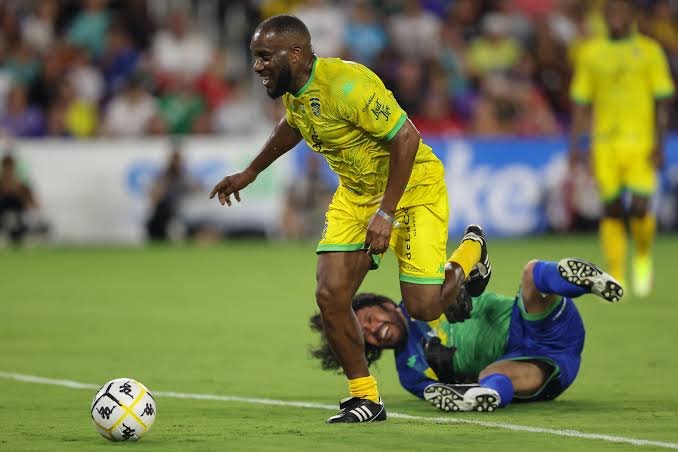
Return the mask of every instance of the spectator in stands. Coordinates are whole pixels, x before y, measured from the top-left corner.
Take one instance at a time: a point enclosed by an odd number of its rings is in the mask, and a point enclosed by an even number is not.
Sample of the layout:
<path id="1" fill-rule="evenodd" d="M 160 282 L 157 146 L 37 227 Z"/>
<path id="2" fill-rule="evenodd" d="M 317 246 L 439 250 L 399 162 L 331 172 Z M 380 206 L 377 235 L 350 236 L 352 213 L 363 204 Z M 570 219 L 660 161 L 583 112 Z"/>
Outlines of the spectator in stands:
<path id="1" fill-rule="evenodd" d="M 17 14 L 14 8 L 9 4 L 5 4 L 5 2 L 0 2 L 0 43 L 4 45 L 8 50 L 21 42 L 21 29 Z"/>
<path id="2" fill-rule="evenodd" d="M 462 122 L 453 114 L 450 108 L 450 102 L 444 92 L 431 92 L 425 98 L 422 107 L 420 116 L 413 117 L 413 122 L 422 135 L 440 135 L 449 136 L 460 135 L 463 130 Z"/>
<path id="3" fill-rule="evenodd" d="M 106 86 L 106 92 L 109 94 L 117 92 L 125 85 L 127 80 L 132 77 L 136 70 L 141 58 L 141 54 L 139 50 L 133 46 L 131 38 L 127 31 L 118 25 L 114 25 L 109 28 L 106 39 L 105 49 L 100 62 L 100 66 L 102 71 Z"/>
<path id="4" fill-rule="evenodd" d="M 426 75 L 423 66 L 418 60 L 414 59 L 403 59 L 397 67 L 397 77 L 395 81 L 395 85 L 391 88 L 394 93 L 399 105 L 410 114 L 414 115 L 418 114 L 422 99 L 421 97 L 422 89 L 425 85 Z"/>
<path id="5" fill-rule="evenodd" d="M 542 108 L 539 98 L 547 100 L 543 106 L 563 124 L 569 121 L 570 106 L 567 89 L 572 64 L 585 40 L 605 34 L 601 0 L 353 0 L 347 3 L 334 0 L 270 0 L 227 2 L 219 0 L 214 8 L 196 1 L 142 0 L 0 0 L 0 119 L 7 121 L 11 87 L 20 83 L 28 94 L 28 105 L 39 109 L 38 115 L 48 118 L 48 135 L 83 137 L 112 132 L 105 127 L 96 128 L 96 116 L 109 111 L 108 100 L 122 95 L 128 79 L 139 70 L 151 72 L 148 87 L 171 129 L 180 133 L 252 131 L 258 129 L 250 114 L 261 109 L 247 73 L 249 36 L 248 27 L 273 13 L 297 13 L 310 24 L 316 52 L 320 55 L 337 56 L 360 61 L 378 73 L 411 115 L 423 118 L 422 103 L 438 109 L 428 92 L 438 66 L 443 67 L 448 86 L 445 96 L 459 117 L 474 124 L 473 131 L 502 129 L 508 123 L 481 120 L 481 111 L 498 113 L 505 120 L 515 107 L 535 104 Z M 678 30 L 674 0 L 644 0 L 645 16 L 638 27 L 659 40 L 669 54 L 674 72 L 678 69 Z M 533 56 L 532 89 L 517 90 L 526 94 L 518 105 L 515 94 L 512 101 L 487 95 L 485 77 L 496 72 L 508 75 L 510 85 L 525 51 Z M 503 134 L 515 129 L 527 135 L 552 128 L 529 118 L 513 122 Z M 67 78 L 75 89 L 74 99 L 64 100 L 62 85 Z M 207 33 L 220 29 L 222 42 Z M 142 127 L 144 135 L 161 129 Z M 672 128 L 678 127 L 678 116 L 674 115 Z M 204 12 L 214 12 L 221 17 L 213 18 Z M 199 25 L 191 26 L 194 17 Z"/>
<path id="6" fill-rule="evenodd" d="M 121 92 L 114 97 L 109 104 L 104 121 L 102 133 L 106 135 L 118 137 L 128 137 L 141 136 L 148 133 L 161 133 L 165 131 L 164 123 L 158 113 L 158 109 L 155 100 L 145 88 L 142 74 L 137 74 L 129 79 L 126 85 L 122 87 Z"/>
<path id="7" fill-rule="evenodd" d="M 482 92 L 480 97 L 475 106 L 473 121 L 473 132 L 479 135 L 492 136 L 531 136 L 552 135 L 560 132 L 559 128 L 545 101 L 529 80 L 513 78 L 499 74 L 492 74 L 483 79 Z"/>
<path id="8" fill-rule="evenodd" d="M 35 53 L 24 41 L 20 41 L 17 45 L 9 50 L 5 63 L 6 68 L 10 73 L 15 83 L 29 86 L 37 77 L 39 70 L 39 60 Z"/>
<path id="9" fill-rule="evenodd" d="M 649 35 L 657 39 L 667 51 L 669 58 L 674 66 L 678 66 L 678 25 L 676 22 L 676 14 L 672 11 L 670 2 L 667 0 L 657 0 L 652 7 L 651 14 L 644 27 Z"/>
<path id="10" fill-rule="evenodd" d="M 149 239 L 155 241 L 175 240 L 185 237 L 190 226 L 181 216 L 181 204 L 183 199 L 192 193 L 202 191 L 202 187 L 192 178 L 185 168 L 180 143 L 175 141 L 165 168 L 154 181 L 149 192 L 151 204 L 151 213 L 146 224 L 146 229 Z"/>
<path id="11" fill-rule="evenodd" d="M 232 88 L 228 101 L 221 104 L 214 112 L 212 119 L 212 128 L 215 132 L 223 134 L 241 134 L 268 133 L 284 114 L 284 108 L 281 101 L 271 102 L 269 98 L 252 97 L 249 82 L 240 82 Z"/>
<path id="12" fill-rule="evenodd" d="M 163 82 L 175 78 L 182 78 L 191 81 L 205 71 L 212 58 L 212 45 L 206 36 L 202 33 L 191 29 L 189 19 L 184 11 L 176 10 L 169 14 L 166 20 L 166 28 L 159 30 L 152 39 L 151 58 L 155 74 L 162 86 Z"/>
<path id="13" fill-rule="evenodd" d="M 533 56 L 524 55 L 517 66 L 523 65 L 529 61 L 530 73 L 525 76 L 535 81 L 546 99 L 553 110 L 562 117 L 568 113 L 570 107 L 569 92 L 569 82 L 571 74 L 570 66 L 568 62 L 567 49 L 563 42 L 556 36 L 555 31 L 546 21 L 535 24 L 535 41 Z"/>
<path id="14" fill-rule="evenodd" d="M 104 96 L 104 81 L 100 70 L 92 64 L 91 58 L 86 49 L 82 48 L 76 48 L 73 52 L 72 60 L 68 67 L 67 77 L 70 81 L 76 92 L 76 97 L 92 105 L 97 106 Z"/>
<path id="15" fill-rule="evenodd" d="M 8 95 L 11 89 L 12 85 L 12 78 L 10 73 L 2 68 L 0 68 L 0 118 L 4 117 L 6 110 L 6 106 Z"/>
<path id="16" fill-rule="evenodd" d="M 334 5 L 328 0 L 306 0 L 297 8 L 292 10 L 292 14 L 296 15 L 308 26 L 313 44 L 314 53 L 321 57 L 337 57 L 342 53 L 344 32 L 346 21 L 344 10 Z"/>
<path id="17" fill-rule="evenodd" d="M 57 10 L 58 6 L 54 0 L 40 0 L 37 5 L 34 11 L 28 14 L 21 23 L 21 34 L 24 41 L 43 56 L 48 54 L 55 39 L 55 26 Z"/>
<path id="18" fill-rule="evenodd" d="M 466 96 L 470 89 L 466 74 L 464 55 L 464 43 L 460 32 L 457 28 L 445 23 L 441 29 L 441 47 L 438 59 L 438 63 L 445 72 L 448 80 L 448 95 L 454 97 Z"/>
<path id="19" fill-rule="evenodd" d="M 558 0 L 509 0 L 512 4 L 512 8 L 519 12 L 527 18 L 533 21 L 543 20 L 557 8 L 558 4 Z"/>
<path id="20" fill-rule="evenodd" d="M 451 4 L 448 15 L 446 19 L 446 23 L 449 27 L 458 31 L 464 43 L 467 43 L 481 34 L 479 23 L 480 15 L 480 2 L 473 0 L 456 0 Z"/>
<path id="21" fill-rule="evenodd" d="M 507 72 L 518 60 L 522 52 L 521 43 L 509 35 L 510 22 L 506 16 L 498 13 L 491 13 L 483 17 L 483 35 L 473 40 L 470 44 L 468 52 L 468 62 L 469 70 L 472 75 L 481 77 L 492 72 Z"/>
<path id="22" fill-rule="evenodd" d="M 68 39 L 73 45 L 87 49 L 92 58 L 97 58 L 102 55 L 105 45 L 106 32 L 110 23 L 110 14 L 106 7 L 106 0 L 84 0 L 84 7 L 76 16 L 70 26 L 68 32 Z"/>
<path id="23" fill-rule="evenodd" d="M 37 137 L 42 136 L 45 132 L 45 122 L 42 112 L 37 108 L 28 104 L 27 95 L 25 87 L 15 83 L 8 93 L 6 110 L 0 118 L 0 129 L 4 129 L 9 135 L 16 137 Z"/>
<path id="24" fill-rule="evenodd" d="M 516 38 L 523 45 L 529 40 L 532 30 L 532 23 L 527 17 L 524 12 L 519 9 L 516 0 L 496 0 L 496 12 L 505 17 L 507 24 L 507 34 L 512 37 Z"/>
<path id="25" fill-rule="evenodd" d="M 425 10 L 421 7 L 419 0 L 406 0 L 403 12 L 390 17 L 389 31 L 393 48 L 401 55 L 406 58 L 418 58 L 431 59 L 437 56 L 439 48 L 441 22 L 439 18 L 432 13 Z"/>
<path id="26" fill-rule="evenodd" d="M 213 112 L 225 101 L 230 97 L 231 88 L 226 81 L 226 57 L 223 51 L 215 51 L 211 60 L 204 73 L 197 79 L 196 84 L 199 93 L 206 102 L 209 111 Z"/>
<path id="27" fill-rule="evenodd" d="M 66 57 L 66 51 L 64 46 L 59 46 L 54 48 L 47 54 L 43 57 L 41 68 L 37 78 L 30 86 L 28 93 L 29 97 L 29 102 L 40 108 L 42 112 L 46 114 L 57 99 L 62 80 L 65 74 L 67 58 Z"/>
<path id="28" fill-rule="evenodd" d="M 81 138 L 90 137 L 97 131 L 98 125 L 98 109 L 95 105 L 83 98 L 79 98 L 75 89 L 71 81 L 67 78 L 62 81 L 57 98 L 50 109 L 48 120 L 48 130 L 50 135 L 66 137 Z"/>
<path id="29" fill-rule="evenodd" d="M 38 207 L 33 190 L 28 183 L 21 178 L 17 170 L 15 158 L 10 153 L 6 153 L 2 158 L 0 170 L 0 241 L 8 239 L 15 243 L 20 243 L 29 232 L 46 233 L 48 228 L 38 213 Z"/>
<path id="30" fill-rule="evenodd" d="M 205 133 L 209 132 L 209 119 L 205 116 L 206 106 L 204 101 L 188 78 L 182 76 L 168 80 L 165 92 L 162 94 L 158 101 L 159 114 L 167 126 L 167 132 L 172 134 Z"/>
<path id="31" fill-rule="evenodd" d="M 344 45 L 348 54 L 348 58 L 361 63 L 369 67 L 380 53 L 384 50 L 387 44 L 387 36 L 384 29 L 377 19 L 374 9 L 367 0 L 357 0 L 352 7 L 350 17 L 347 23 L 344 34 Z"/>

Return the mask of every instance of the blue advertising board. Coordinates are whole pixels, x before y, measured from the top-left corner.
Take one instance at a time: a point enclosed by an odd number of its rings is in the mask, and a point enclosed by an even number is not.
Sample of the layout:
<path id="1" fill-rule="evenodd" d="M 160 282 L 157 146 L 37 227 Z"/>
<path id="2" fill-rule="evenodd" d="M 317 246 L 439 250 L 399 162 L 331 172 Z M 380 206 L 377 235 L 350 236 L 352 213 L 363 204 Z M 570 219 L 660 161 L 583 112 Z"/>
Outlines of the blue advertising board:
<path id="1" fill-rule="evenodd" d="M 425 142 L 431 146 L 446 167 L 446 179 L 450 201 L 450 234 L 459 234 L 468 223 L 480 223 L 490 234 L 511 236 L 543 232 L 548 229 L 547 212 L 547 193 L 568 170 L 567 161 L 568 141 L 566 137 L 539 138 L 503 138 L 499 139 L 424 137 Z M 666 189 L 666 174 L 678 171 L 678 135 L 673 135 L 666 141 L 666 161 L 660 189 Z M 301 175 L 309 158 L 322 158 L 317 155 L 312 156 L 310 150 L 302 143 L 303 150 L 295 150 L 296 171 Z M 338 180 L 325 164 L 323 172 L 328 184 L 336 186 Z"/>

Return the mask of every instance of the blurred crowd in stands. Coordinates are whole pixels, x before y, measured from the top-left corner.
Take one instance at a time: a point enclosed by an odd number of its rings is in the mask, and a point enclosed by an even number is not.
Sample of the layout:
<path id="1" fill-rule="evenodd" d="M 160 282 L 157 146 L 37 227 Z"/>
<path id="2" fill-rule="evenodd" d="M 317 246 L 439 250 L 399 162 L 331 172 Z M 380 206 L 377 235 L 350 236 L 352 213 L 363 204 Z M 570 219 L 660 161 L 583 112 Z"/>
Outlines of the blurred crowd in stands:
<path id="1" fill-rule="evenodd" d="M 125 137 L 152 134 L 223 134 L 268 131 L 272 122 L 282 114 L 279 103 L 270 102 L 252 73 L 248 45 L 252 31 L 261 19 L 283 12 L 298 15 L 310 28 L 315 51 L 320 56 L 338 56 L 366 64 L 382 78 L 423 133 L 530 136 L 565 133 L 569 118 L 568 85 L 577 51 L 585 40 L 606 33 L 601 13 L 603 0 L 148 0 L 1 0 L 0 5 L 0 133 L 16 137 Z M 678 68 L 678 0 L 639 0 L 639 29 L 661 41 L 675 72 Z"/>

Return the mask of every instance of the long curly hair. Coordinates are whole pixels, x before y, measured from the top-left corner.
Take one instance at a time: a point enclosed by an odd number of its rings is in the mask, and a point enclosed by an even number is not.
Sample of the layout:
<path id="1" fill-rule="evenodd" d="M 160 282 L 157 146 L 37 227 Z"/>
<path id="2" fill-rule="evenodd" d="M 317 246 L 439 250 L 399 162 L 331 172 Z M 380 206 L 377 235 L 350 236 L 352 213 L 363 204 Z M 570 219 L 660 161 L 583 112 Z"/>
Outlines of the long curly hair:
<path id="1" fill-rule="evenodd" d="M 319 332 L 321 340 L 319 346 L 312 346 L 310 349 L 311 356 L 320 360 L 322 369 L 336 371 L 339 373 L 343 372 L 341 366 L 325 335 L 322 323 L 322 318 L 320 312 L 316 312 L 310 318 L 309 327 L 314 331 Z M 381 306 L 385 303 L 389 303 L 396 305 L 394 301 L 385 296 L 372 293 L 360 293 L 355 296 L 352 301 L 352 307 L 355 312 L 363 308 L 370 306 Z M 365 343 L 365 355 L 369 367 L 380 358 L 382 353 L 382 349 L 372 345 Z"/>

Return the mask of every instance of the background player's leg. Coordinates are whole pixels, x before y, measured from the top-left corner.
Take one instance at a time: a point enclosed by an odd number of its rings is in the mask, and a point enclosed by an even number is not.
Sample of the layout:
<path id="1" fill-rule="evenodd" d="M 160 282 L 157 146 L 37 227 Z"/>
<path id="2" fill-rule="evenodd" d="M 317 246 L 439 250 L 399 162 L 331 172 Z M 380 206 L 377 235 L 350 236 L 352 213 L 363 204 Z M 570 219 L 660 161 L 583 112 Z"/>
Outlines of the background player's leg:
<path id="1" fill-rule="evenodd" d="M 626 271 L 627 243 L 627 234 L 624 222 L 624 210 L 620 197 L 604 204 L 603 216 L 600 221 L 599 233 L 601 242 L 602 250 L 607 262 L 607 271 L 624 286 Z"/>
<path id="2" fill-rule="evenodd" d="M 629 213 L 631 233 L 634 241 L 633 276 L 633 288 L 636 295 L 643 297 L 649 295 L 652 287 L 652 270 L 651 249 L 655 234 L 656 226 L 656 220 L 654 215 L 650 210 L 650 197 L 634 194 L 631 200 L 631 205 Z"/>
<path id="3" fill-rule="evenodd" d="M 316 279 L 317 279 L 316 300 L 321 312 L 324 332 L 348 379 L 353 380 L 370 375 L 364 353 L 364 340 L 356 318 L 351 306 L 352 299 L 363 280 L 372 263 L 372 258 L 363 251 L 353 252 L 329 252 L 319 254 L 318 259 Z M 378 398 L 375 382 L 373 390 L 367 392 L 374 392 L 375 396 L 364 398 Z M 352 393 L 351 395 L 360 397 L 365 395 Z"/>
<path id="4" fill-rule="evenodd" d="M 599 225 L 599 235 L 603 255 L 606 261 L 606 269 L 615 279 L 624 285 L 626 273 L 627 235 L 624 220 L 625 213 L 621 198 L 623 186 L 627 181 L 622 181 L 623 175 L 629 172 L 629 162 L 628 153 L 621 154 L 617 148 L 602 146 L 592 149 L 591 155 L 594 175 L 603 205 L 603 210 Z"/>

